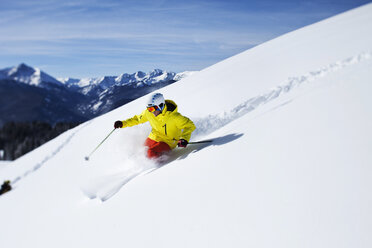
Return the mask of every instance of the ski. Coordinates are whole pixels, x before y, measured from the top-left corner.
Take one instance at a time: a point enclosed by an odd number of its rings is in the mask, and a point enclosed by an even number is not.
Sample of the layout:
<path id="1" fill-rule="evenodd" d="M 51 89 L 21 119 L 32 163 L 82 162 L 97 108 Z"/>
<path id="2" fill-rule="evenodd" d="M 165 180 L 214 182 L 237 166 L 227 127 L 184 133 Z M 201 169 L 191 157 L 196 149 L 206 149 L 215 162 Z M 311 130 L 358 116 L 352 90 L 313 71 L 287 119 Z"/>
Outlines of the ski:
<path id="1" fill-rule="evenodd" d="M 196 144 L 209 143 L 213 142 L 213 139 L 209 140 L 204 140 L 200 141 L 188 142 L 188 144 Z"/>

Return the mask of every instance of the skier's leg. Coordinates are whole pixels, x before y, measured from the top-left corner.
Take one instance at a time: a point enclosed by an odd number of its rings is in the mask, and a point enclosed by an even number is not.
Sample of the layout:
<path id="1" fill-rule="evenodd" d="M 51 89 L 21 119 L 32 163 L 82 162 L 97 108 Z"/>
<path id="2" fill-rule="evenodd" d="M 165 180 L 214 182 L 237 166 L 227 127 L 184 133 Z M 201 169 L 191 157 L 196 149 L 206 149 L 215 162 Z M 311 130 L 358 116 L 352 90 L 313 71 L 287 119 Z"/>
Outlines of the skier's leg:
<path id="1" fill-rule="evenodd" d="M 145 146 L 149 148 L 150 148 L 156 144 L 157 142 L 149 138 L 148 137 L 145 141 L 144 146 Z"/>
<path id="2" fill-rule="evenodd" d="M 147 152 L 147 157 L 150 158 L 157 158 L 164 154 L 165 153 L 171 150 L 171 149 L 167 143 L 163 142 L 157 142 L 147 138 L 145 144 L 145 146 L 148 146 L 149 148 Z"/>

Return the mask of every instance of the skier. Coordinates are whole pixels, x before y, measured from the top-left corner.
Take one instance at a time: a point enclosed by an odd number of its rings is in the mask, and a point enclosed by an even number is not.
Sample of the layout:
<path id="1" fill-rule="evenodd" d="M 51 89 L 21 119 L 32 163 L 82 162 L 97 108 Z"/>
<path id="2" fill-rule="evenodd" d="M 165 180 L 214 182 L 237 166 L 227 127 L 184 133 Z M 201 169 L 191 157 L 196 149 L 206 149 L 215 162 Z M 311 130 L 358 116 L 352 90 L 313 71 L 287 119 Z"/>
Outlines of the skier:
<path id="1" fill-rule="evenodd" d="M 133 117 L 123 121 L 118 120 L 114 124 L 114 129 L 129 127 L 147 122 L 149 122 L 152 128 L 151 132 L 146 140 L 144 145 L 148 147 L 147 154 L 147 158 L 159 158 L 159 157 L 175 148 L 176 146 L 185 148 L 188 144 L 192 133 L 195 129 L 194 123 L 188 118 L 182 115 L 178 112 L 178 108 L 175 102 L 171 100 L 165 100 L 162 94 L 158 93 L 150 95 L 150 96 L 147 102 L 147 109 L 143 111 L 140 115 L 136 115 Z"/>
<path id="2" fill-rule="evenodd" d="M 7 181 L 3 181 L 5 182 L 1 185 L 0 194 L 1 195 L 11 190 L 12 188 L 9 180 L 5 180 Z"/>

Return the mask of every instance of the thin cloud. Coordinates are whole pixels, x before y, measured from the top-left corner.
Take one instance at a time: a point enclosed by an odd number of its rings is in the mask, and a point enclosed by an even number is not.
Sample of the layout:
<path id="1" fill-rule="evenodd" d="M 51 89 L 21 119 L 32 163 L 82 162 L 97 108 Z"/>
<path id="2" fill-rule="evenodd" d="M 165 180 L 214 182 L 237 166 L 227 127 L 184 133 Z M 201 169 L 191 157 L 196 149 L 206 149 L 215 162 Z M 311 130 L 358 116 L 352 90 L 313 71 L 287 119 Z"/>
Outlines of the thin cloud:
<path id="1" fill-rule="evenodd" d="M 50 61 L 74 69 L 77 61 L 103 60 L 105 65 L 108 61 L 123 61 L 123 58 L 133 58 L 124 62 L 131 68 L 138 68 L 157 64 L 170 66 L 168 70 L 174 68 L 188 70 L 192 61 L 200 66 L 210 65 L 211 61 L 228 57 L 282 34 L 323 19 L 338 11 L 330 12 L 319 3 L 309 5 L 302 1 L 296 8 L 294 2 L 258 1 L 249 3 L 245 1 L 193 0 L 187 2 L 163 0 L 150 0 L 128 1 L 110 0 L 106 1 L 92 0 L 65 1 L 53 0 L 22 0 L 18 1 L 2 0 L 0 4 L 0 65 L 7 66 L 8 61 L 27 58 L 33 61 Z M 270 8 L 273 4 L 277 9 Z M 59 62 L 61 57 L 63 62 Z"/>

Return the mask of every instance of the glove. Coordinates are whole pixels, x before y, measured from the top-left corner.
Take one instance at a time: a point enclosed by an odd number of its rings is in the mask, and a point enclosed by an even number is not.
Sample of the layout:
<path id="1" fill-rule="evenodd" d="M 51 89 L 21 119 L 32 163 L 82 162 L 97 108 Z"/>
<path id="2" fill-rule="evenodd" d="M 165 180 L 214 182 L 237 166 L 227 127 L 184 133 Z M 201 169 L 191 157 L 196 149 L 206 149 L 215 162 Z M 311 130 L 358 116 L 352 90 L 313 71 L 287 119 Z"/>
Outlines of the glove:
<path id="1" fill-rule="evenodd" d="M 122 128 L 123 126 L 123 122 L 121 121 L 116 121 L 114 124 L 114 128 L 117 129 L 118 128 Z"/>
<path id="2" fill-rule="evenodd" d="M 184 139 L 181 139 L 179 140 L 177 145 L 179 146 L 177 147 L 183 147 L 183 148 L 187 147 L 188 143 L 188 141 Z"/>

